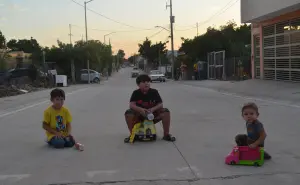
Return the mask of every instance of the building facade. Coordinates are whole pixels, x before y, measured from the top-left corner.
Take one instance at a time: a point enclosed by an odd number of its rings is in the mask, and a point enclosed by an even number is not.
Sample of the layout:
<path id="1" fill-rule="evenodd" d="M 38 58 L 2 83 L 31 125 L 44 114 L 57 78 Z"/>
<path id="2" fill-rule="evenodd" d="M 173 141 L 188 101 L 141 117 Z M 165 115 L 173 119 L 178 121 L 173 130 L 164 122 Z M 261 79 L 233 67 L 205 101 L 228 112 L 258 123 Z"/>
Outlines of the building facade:
<path id="1" fill-rule="evenodd" d="M 295 81 L 300 82 L 300 0 L 241 0 L 241 22 L 246 23 L 251 23 L 252 27 L 252 55 L 251 59 L 252 67 L 252 78 L 288 81 Z"/>

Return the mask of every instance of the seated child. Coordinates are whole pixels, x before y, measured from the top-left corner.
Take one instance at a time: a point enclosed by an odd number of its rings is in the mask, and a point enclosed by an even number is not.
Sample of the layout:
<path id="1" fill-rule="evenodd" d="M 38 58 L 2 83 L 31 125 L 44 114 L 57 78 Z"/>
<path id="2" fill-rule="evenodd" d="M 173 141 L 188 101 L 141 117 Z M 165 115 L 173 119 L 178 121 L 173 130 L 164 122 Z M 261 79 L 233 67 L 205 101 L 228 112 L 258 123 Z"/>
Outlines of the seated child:
<path id="1" fill-rule="evenodd" d="M 258 108 L 256 104 L 254 103 L 248 103 L 243 106 L 242 111 L 242 115 L 244 119 L 246 122 L 247 134 L 240 134 L 235 137 L 236 144 L 239 146 L 248 146 L 252 148 L 260 147 L 264 147 L 264 143 L 266 136 L 267 136 L 264 128 L 262 123 L 257 119 L 259 115 Z M 268 160 L 269 159 L 271 159 L 271 157 L 266 151 L 264 154 L 264 158 Z"/>
<path id="2" fill-rule="evenodd" d="M 72 117 L 69 111 L 66 107 L 63 106 L 65 99 L 65 93 L 63 90 L 59 89 L 53 89 L 50 94 L 52 105 L 47 108 L 44 112 L 43 125 L 43 129 L 46 130 L 47 141 L 49 145 L 55 148 L 73 147 L 75 143 L 74 139 L 71 135 L 71 127 Z"/>
<path id="3" fill-rule="evenodd" d="M 129 105 L 130 109 L 125 112 L 125 117 L 128 127 L 129 131 L 131 132 L 133 128 L 135 123 L 142 121 L 147 113 L 154 113 L 154 123 L 161 121 L 163 126 L 164 134 L 163 139 L 167 141 L 175 141 L 176 139 L 169 133 L 170 125 L 170 112 L 167 108 L 163 108 L 163 102 L 160 96 L 158 91 L 156 89 L 150 88 L 150 82 L 151 80 L 149 76 L 145 74 L 141 74 L 136 79 L 136 83 L 139 88 L 133 92 L 131 96 Z"/>

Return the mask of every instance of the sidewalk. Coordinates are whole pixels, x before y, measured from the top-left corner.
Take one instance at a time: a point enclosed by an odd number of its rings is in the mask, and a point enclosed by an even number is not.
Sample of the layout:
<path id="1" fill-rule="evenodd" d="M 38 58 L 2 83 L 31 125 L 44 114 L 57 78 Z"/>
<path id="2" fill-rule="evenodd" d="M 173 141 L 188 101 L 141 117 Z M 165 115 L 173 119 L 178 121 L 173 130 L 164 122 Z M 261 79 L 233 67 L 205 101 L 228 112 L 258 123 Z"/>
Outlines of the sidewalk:
<path id="1" fill-rule="evenodd" d="M 274 81 L 260 80 L 256 80 L 234 81 L 218 81 L 214 80 L 192 81 L 178 81 L 178 83 L 188 85 L 201 87 L 213 89 L 222 92 L 235 94 L 269 100 L 284 101 L 288 102 L 292 104 L 300 104 L 300 83 L 282 82 Z"/>

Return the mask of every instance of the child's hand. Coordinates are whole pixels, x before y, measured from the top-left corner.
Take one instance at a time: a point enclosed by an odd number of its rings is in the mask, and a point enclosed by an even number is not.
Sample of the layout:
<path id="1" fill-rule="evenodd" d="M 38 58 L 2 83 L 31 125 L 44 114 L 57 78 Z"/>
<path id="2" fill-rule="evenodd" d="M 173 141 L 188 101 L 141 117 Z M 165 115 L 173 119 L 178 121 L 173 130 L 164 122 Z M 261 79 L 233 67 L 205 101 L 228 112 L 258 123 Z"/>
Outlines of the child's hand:
<path id="1" fill-rule="evenodd" d="M 145 116 L 146 115 L 148 110 L 143 108 L 141 108 L 140 113 L 141 115 Z"/>
<path id="2" fill-rule="evenodd" d="M 149 109 L 148 108 L 148 113 L 153 113 L 154 112 L 153 108 Z"/>
<path id="3" fill-rule="evenodd" d="M 62 133 L 58 132 L 54 135 L 57 137 L 62 138 L 64 137 Z"/>
<path id="4" fill-rule="evenodd" d="M 250 144 L 249 147 L 252 148 L 256 148 L 258 146 L 254 143 L 252 144 Z"/>

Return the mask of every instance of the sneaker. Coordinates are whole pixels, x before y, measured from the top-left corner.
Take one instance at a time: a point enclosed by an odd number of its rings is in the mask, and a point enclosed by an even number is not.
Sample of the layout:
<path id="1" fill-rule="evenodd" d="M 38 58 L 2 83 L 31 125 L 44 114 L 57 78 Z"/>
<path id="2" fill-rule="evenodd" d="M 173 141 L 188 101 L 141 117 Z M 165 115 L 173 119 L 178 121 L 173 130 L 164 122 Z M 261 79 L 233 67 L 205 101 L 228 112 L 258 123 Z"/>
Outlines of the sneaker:
<path id="1" fill-rule="evenodd" d="M 266 160 L 270 160 L 272 158 L 265 150 L 264 155 L 264 159 Z"/>

